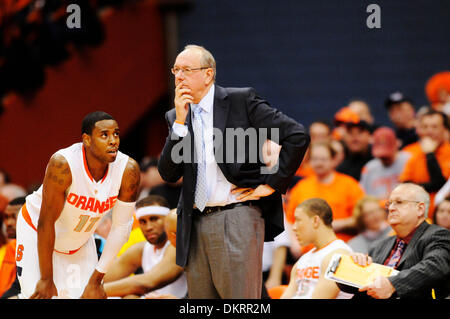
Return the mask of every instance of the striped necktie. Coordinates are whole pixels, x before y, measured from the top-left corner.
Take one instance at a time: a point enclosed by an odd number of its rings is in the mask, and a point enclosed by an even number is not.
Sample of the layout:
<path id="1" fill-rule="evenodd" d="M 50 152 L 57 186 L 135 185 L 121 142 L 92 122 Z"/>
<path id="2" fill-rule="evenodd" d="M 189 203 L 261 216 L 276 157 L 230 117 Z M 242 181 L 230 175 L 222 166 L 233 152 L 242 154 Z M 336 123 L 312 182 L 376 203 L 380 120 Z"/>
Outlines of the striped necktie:
<path id="1" fill-rule="evenodd" d="M 197 167 L 197 179 L 195 193 L 195 198 L 194 198 L 196 207 L 202 212 L 205 208 L 208 197 L 208 193 L 206 177 L 206 157 L 205 152 L 204 131 L 202 118 L 201 114 L 202 110 L 199 105 L 193 105 L 194 119 L 193 124 L 195 145 L 197 152 L 196 151 L 198 164 Z"/>

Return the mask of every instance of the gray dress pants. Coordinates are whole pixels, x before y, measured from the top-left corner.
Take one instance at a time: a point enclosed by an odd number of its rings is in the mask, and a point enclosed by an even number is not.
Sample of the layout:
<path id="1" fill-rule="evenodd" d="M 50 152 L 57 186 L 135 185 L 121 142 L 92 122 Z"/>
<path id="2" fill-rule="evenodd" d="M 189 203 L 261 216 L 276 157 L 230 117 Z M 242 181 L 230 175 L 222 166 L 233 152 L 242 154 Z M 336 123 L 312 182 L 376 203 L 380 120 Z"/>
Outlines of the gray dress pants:
<path id="1" fill-rule="evenodd" d="M 264 220 L 258 207 L 252 206 L 239 206 L 232 209 L 216 212 L 206 215 L 194 216 L 190 250 L 186 270 L 188 289 L 188 297 L 192 299 L 261 299 L 262 279 L 262 259 L 264 239 Z"/>

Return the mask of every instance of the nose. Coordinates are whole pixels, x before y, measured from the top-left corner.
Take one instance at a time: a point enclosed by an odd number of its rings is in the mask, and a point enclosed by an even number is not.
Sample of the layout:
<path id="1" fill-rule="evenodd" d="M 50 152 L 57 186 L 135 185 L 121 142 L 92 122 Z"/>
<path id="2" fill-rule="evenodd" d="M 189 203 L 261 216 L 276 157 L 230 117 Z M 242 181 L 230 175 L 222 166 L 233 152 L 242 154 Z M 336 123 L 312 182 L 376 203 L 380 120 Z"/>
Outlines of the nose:
<path id="1" fill-rule="evenodd" d="M 178 82 L 182 81 L 183 79 L 184 81 L 184 74 L 182 70 L 180 69 L 175 75 L 175 80 Z"/>
<path id="2" fill-rule="evenodd" d="M 145 231 L 151 231 L 153 228 L 153 224 L 151 222 L 147 222 L 142 226 L 144 232 Z"/>
<path id="3" fill-rule="evenodd" d="M 108 142 L 110 145 L 114 145 L 117 144 L 118 138 L 119 137 L 117 137 L 112 134 L 113 135 L 110 135 Z"/>

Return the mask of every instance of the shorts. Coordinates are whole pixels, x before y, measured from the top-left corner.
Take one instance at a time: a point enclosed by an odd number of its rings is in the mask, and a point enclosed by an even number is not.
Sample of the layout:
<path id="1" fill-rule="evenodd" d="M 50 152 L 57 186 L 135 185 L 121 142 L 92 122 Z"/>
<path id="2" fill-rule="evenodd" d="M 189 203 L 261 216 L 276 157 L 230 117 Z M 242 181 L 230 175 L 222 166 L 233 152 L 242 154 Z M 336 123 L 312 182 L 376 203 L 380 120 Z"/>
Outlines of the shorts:
<path id="1" fill-rule="evenodd" d="M 53 280 L 58 292 L 58 298 L 80 298 L 97 264 L 98 260 L 94 238 L 93 235 L 80 249 L 73 253 L 69 254 L 61 253 L 54 251 L 53 256 Z M 16 230 L 16 258 L 17 274 L 21 288 L 21 292 L 18 297 L 22 299 L 27 299 L 34 293 L 36 285 L 41 277 L 40 272 L 37 241 L 37 231 L 29 224 L 25 220 L 22 213 L 22 208 L 18 214 Z"/>

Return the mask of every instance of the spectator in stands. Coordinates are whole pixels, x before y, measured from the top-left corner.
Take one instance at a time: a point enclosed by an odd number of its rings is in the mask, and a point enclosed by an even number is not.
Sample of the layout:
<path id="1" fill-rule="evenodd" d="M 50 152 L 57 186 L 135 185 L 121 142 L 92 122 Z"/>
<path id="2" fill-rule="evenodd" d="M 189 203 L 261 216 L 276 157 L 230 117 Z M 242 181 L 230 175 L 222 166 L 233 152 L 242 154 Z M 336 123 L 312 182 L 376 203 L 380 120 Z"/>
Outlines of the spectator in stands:
<path id="1" fill-rule="evenodd" d="M 354 208 L 353 215 L 356 221 L 359 234 L 348 242 L 353 251 L 363 253 L 368 253 L 370 245 L 377 240 L 388 236 L 393 231 L 387 222 L 387 216 L 386 212 L 382 206 L 380 200 L 372 196 L 365 196 L 359 200 Z"/>
<path id="2" fill-rule="evenodd" d="M 441 227 L 426 223 L 426 219 L 430 200 L 429 194 L 420 186 L 410 183 L 397 185 L 391 194 L 388 203 L 388 222 L 397 234 L 380 241 L 369 250 L 369 256 L 357 252 L 352 255 L 353 260 L 361 266 L 365 266 L 373 262 L 393 267 L 400 271 L 397 275 L 389 277 L 378 277 L 369 285 L 360 289 L 354 298 L 364 298 L 368 296 L 379 299 L 396 298 L 413 298 L 417 299 L 446 298 L 450 292 L 450 231 Z M 355 291 L 345 286 L 340 285 L 341 289 L 348 291 Z"/>
<path id="3" fill-rule="evenodd" d="M 412 155 L 405 165 L 404 169 L 399 178 L 400 182 L 411 182 L 422 185 L 426 191 L 430 193 L 431 199 L 430 214 L 432 215 L 434 208 L 434 196 L 446 182 L 450 175 L 450 143 L 445 140 L 445 132 L 449 130 L 448 118 L 444 113 L 433 110 L 429 110 L 420 117 L 422 135 L 417 145 L 410 149 Z"/>
<path id="4" fill-rule="evenodd" d="M 433 223 L 440 226 L 450 230 L 450 196 L 448 196 L 441 202 L 437 205 L 436 210 L 433 217 Z"/>
<path id="5" fill-rule="evenodd" d="M 310 163 L 316 175 L 314 175 L 299 181 L 291 190 L 286 210 L 286 215 L 288 222 L 292 224 L 294 221 L 294 213 L 297 206 L 304 201 L 308 199 L 317 197 L 326 200 L 331 207 L 333 212 L 333 228 L 339 238 L 347 241 L 355 234 L 356 224 L 352 215 L 353 209 L 356 203 L 364 194 L 363 190 L 355 179 L 350 176 L 335 171 L 335 163 L 334 159 L 336 154 L 334 150 L 329 143 L 315 143 L 310 146 L 311 156 Z"/>
<path id="6" fill-rule="evenodd" d="M 159 173 L 157 167 L 157 162 L 158 162 L 157 158 L 146 158 L 140 163 L 141 171 L 141 177 L 140 182 L 141 180 L 139 195 L 138 200 L 148 196 L 151 189 L 162 184 L 164 182 Z"/>
<path id="7" fill-rule="evenodd" d="M 10 182 L 3 185 L 0 189 L 0 193 L 4 196 L 10 201 L 18 197 L 22 197 L 27 195 L 26 190 L 22 187 L 19 185 Z"/>
<path id="8" fill-rule="evenodd" d="M 319 120 L 312 122 L 309 128 L 309 133 L 311 138 L 311 142 L 329 142 L 331 139 L 331 133 L 332 129 L 331 128 L 331 124 L 326 121 L 320 120 Z"/>
<path id="9" fill-rule="evenodd" d="M 416 127 L 417 121 L 416 119 L 415 108 L 411 100 L 403 95 L 403 93 L 399 92 L 394 92 L 387 98 L 385 102 L 385 106 L 388 112 L 389 117 L 391 121 L 394 125 L 397 138 L 401 140 L 400 149 L 410 144 L 417 142 L 419 138 L 416 131 Z"/>
<path id="10" fill-rule="evenodd" d="M 335 159 L 335 166 L 337 167 L 341 164 L 345 157 L 345 149 L 343 144 L 342 141 L 334 139 L 332 139 L 330 143 L 331 147 L 335 150 L 336 154 Z"/>
<path id="11" fill-rule="evenodd" d="M 345 150 L 345 158 L 336 169 L 337 171 L 351 176 L 359 182 L 362 169 L 367 162 L 373 158 L 371 152 L 370 144 L 371 132 L 370 134 L 371 126 L 363 120 L 357 120 L 359 121 L 347 122 L 346 121 L 343 139 Z"/>
<path id="12" fill-rule="evenodd" d="M 444 112 L 448 116 L 450 116 L 450 71 L 444 71 L 436 74 L 431 77 L 427 82 L 425 87 L 425 91 L 428 99 L 431 105 L 432 109 Z"/>
<path id="13" fill-rule="evenodd" d="M 341 240 L 337 239 L 332 227 L 332 210 L 325 200 L 318 198 L 312 198 L 301 203 L 295 210 L 295 222 L 293 228 L 296 234 L 298 241 L 303 245 L 313 244 L 314 248 L 301 257 L 293 267 L 289 284 L 281 298 L 284 299 L 290 298 L 301 299 L 322 299 L 349 298 L 352 296 L 341 292 L 334 281 L 328 280 L 324 277 L 325 272 L 332 255 L 336 253 L 348 254 L 352 249 Z"/>
<path id="14" fill-rule="evenodd" d="M 140 227 L 146 238 L 146 242 L 141 242 L 132 246 L 121 255 L 112 266 L 104 278 L 105 283 L 104 288 L 107 296 L 141 296 L 151 291 L 163 294 L 171 294 L 177 297 L 184 297 L 187 292 L 186 280 L 183 269 L 176 264 L 175 259 L 175 249 L 168 240 L 165 230 L 165 217 L 170 211 L 167 201 L 160 196 L 150 195 L 136 203 L 136 217 L 139 219 Z M 129 277 L 129 275 L 134 273 L 138 267 L 142 267 L 144 273 Z"/>
<path id="15" fill-rule="evenodd" d="M 332 131 L 331 126 L 332 125 L 325 121 L 320 120 L 312 122 L 309 128 L 309 132 L 311 140 L 311 143 L 318 142 L 330 142 L 332 137 L 331 133 Z M 314 173 L 309 163 L 310 153 L 309 149 L 308 149 L 302 162 L 296 173 L 296 176 L 301 177 L 307 177 L 313 175 Z"/>
<path id="16" fill-rule="evenodd" d="M 362 100 L 356 99 L 351 101 L 348 105 L 349 109 L 353 111 L 357 114 L 359 118 L 367 123 L 371 126 L 375 125 L 374 124 L 374 118 L 371 112 L 370 107 L 367 102 L 366 102 Z"/>
<path id="17" fill-rule="evenodd" d="M 182 186 L 183 178 L 180 178 L 177 182 L 173 183 L 170 183 L 165 181 L 161 184 L 152 188 L 149 193 L 151 195 L 158 195 L 163 197 L 167 200 L 169 204 L 169 208 L 172 209 L 177 207 L 182 188 Z"/>
<path id="18" fill-rule="evenodd" d="M 434 198 L 434 205 L 436 206 L 438 205 L 445 199 L 449 196 L 450 196 L 450 178 L 449 178 L 442 188 L 437 192 Z"/>
<path id="19" fill-rule="evenodd" d="M 0 296 L 4 294 L 9 289 L 16 277 L 15 250 L 16 252 L 16 221 L 19 210 L 25 202 L 25 197 L 21 197 L 12 200 L 7 206 L 2 213 L 2 220 L 6 227 L 6 239 L 3 233 L 1 222 L 0 225 L 0 246 Z"/>
<path id="20" fill-rule="evenodd" d="M 357 113 L 349 108 L 350 107 L 344 107 L 340 109 L 339 109 L 334 116 L 334 125 L 335 127 L 333 128 L 332 135 L 333 139 L 338 140 L 342 140 L 346 130 L 346 123 L 351 122 L 355 123 L 359 122 L 360 119 Z"/>
<path id="21" fill-rule="evenodd" d="M 398 151 L 400 143 L 397 139 L 395 133 L 391 128 L 385 127 L 380 127 L 373 133 L 372 154 L 375 158 L 366 163 L 362 170 L 360 183 L 366 194 L 371 195 L 383 200 L 387 199 L 393 189 L 398 183 L 399 176 L 403 170 L 405 165 L 411 154 L 407 152 Z"/>

